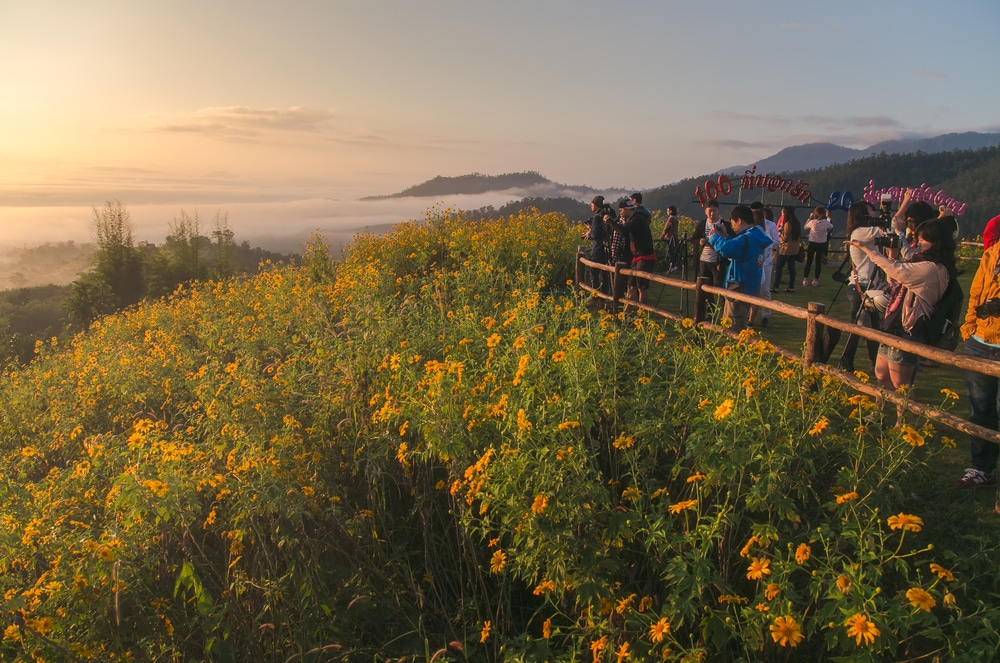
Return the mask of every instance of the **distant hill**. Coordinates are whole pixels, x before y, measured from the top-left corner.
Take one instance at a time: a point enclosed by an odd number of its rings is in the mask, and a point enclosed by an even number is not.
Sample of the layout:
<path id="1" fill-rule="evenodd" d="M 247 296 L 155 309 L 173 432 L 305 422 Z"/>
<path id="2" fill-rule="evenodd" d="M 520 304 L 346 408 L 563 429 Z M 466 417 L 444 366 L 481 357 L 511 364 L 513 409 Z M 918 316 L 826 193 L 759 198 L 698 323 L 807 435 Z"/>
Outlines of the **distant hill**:
<path id="1" fill-rule="evenodd" d="M 567 198 L 585 200 L 599 193 L 606 195 L 625 195 L 620 191 L 599 190 L 588 186 L 574 186 L 554 182 L 533 171 L 497 175 L 488 175 L 477 173 L 454 177 L 439 176 L 391 195 L 366 197 L 361 200 L 380 200 L 411 197 L 422 197 L 435 198 L 460 195 L 476 195 L 509 191 L 518 198 L 529 198 L 536 200 L 551 198 Z"/>
<path id="2" fill-rule="evenodd" d="M 522 189 L 555 184 L 536 172 L 509 173 L 498 175 L 487 175 L 476 173 L 454 177 L 439 176 L 394 194 L 364 198 L 361 200 L 369 200 L 411 197 L 433 197 L 449 195 L 471 195 L 513 189 Z"/>
<path id="3" fill-rule="evenodd" d="M 756 162 L 757 172 L 776 173 L 811 170 L 848 162 L 852 160 L 881 154 L 936 153 L 957 150 L 975 150 L 985 147 L 993 147 L 1000 144 L 1000 133 L 987 133 L 965 132 L 963 133 L 952 133 L 924 139 L 884 141 L 863 149 L 856 149 L 844 147 L 830 143 L 814 143 L 789 147 Z M 743 165 L 719 169 L 719 173 L 741 173 L 751 166 Z"/>

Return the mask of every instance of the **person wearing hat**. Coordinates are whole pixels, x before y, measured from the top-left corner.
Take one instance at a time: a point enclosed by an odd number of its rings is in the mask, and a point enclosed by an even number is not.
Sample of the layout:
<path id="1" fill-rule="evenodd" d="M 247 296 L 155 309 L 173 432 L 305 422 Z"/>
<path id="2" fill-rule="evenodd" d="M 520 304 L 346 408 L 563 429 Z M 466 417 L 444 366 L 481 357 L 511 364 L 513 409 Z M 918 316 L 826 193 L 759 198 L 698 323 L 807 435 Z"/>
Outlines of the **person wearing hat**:
<path id="1" fill-rule="evenodd" d="M 594 262 L 606 264 L 608 257 L 605 245 L 608 233 L 604 218 L 610 208 L 606 203 L 603 196 L 597 195 L 591 200 L 591 209 L 593 213 L 585 239 L 592 241 L 591 255 L 590 259 Z M 591 286 L 604 294 L 610 295 L 610 273 L 597 268 L 591 268 L 590 272 L 591 280 Z M 593 301 L 600 302 L 596 297 Z"/>
<path id="2" fill-rule="evenodd" d="M 619 203 L 622 218 L 618 221 L 612 220 L 612 225 L 616 231 L 623 232 L 628 238 L 631 259 L 628 264 L 630 269 L 648 272 L 652 272 L 655 266 L 656 258 L 650 226 L 651 217 L 644 207 L 638 206 L 630 199 L 622 199 Z M 648 300 L 649 280 L 641 277 L 629 276 L 627 299 L 646 304 Z"/>

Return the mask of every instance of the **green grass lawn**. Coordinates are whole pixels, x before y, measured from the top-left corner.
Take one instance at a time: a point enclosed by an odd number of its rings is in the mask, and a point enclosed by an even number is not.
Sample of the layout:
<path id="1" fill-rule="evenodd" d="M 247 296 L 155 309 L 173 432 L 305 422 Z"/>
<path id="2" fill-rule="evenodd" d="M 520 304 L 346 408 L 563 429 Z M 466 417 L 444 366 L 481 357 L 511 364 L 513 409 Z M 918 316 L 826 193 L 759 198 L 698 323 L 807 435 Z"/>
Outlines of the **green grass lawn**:
<path id="1" fill-rule="evenodd" d="M 939 526 L 952 528 L 956 538 L 970 528 L 993 530 L 1000 536 L 1000 522 L 994 509 L 1000 498 L 996 491 L 988 489 L 961 491 L 952 488 L 951 483 L 960 476 L 969 463 L 968 436 L 937 423 L 938 435 L 946 435 L 956 440 L 956 448 L 946 450 L 935 458 L 922 494 L 912 496 L 924 513 L 939 512 L 933 515 Z M 772 293 L 773 299 L 805 309 L 810 301 L 826 304 L 828 314 L 844 320 L 850 320 L 850 304 L 843 286 L 831 278 L 841 260 L 832 258 L 822 267 L 819 287 L 801 286 L 804 264 L 796 263 L 796 283 L 793 293 Z M 953 367 L 937 365 L 918 369 L 913 391 L 914 400 L 928 405 L 941 406 L 946 399 L 941 395 L 941 389 L 949 389 L 959 395 L 958 401 L 949 401 L 945 407 L 958 416 L 967 417 L 968 407 L 963 372 Z M 774 311 L 766 328 L 761 327 L 758 319 L 755 331 L 776 345 L 801 355 L 805 338 L 806 321 L 787 317 Z M 689 316 L 693 315 L 693 294 L 652 283 L 649 302 L 665 311 Z M 958 267 L 966 271 L 960 276 L 964 292 L 967 296 L 976 266 L 975 261 L 962 261 Z M 862 340 L 856 355 L 856 367 L 863 371 L 868 353 Z M 829 361 L 835 365 L 841 355 L 847 334 L 841 338 Z M 690 268 L 687 280 L 694 280 Z"/>

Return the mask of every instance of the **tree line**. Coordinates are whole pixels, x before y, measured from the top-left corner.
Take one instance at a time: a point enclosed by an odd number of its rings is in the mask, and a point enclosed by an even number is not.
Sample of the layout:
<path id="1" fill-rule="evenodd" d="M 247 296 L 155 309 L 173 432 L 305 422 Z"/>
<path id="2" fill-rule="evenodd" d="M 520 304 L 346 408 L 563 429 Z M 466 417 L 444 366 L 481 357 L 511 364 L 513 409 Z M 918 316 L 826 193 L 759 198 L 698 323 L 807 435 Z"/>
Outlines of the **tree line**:
<path id="1" fill-rule="evenodd" d="M 7 340 L 0 348 L 0 360 L 24 363 L 32 358 L 36 341 L 73 334 L 86 328 L 98 318 L 121 310 L 148 298 L 156 299 L 171 294 L 182 284 L 206 279 L 219 280 L 256 271 L 262 262 L 283 260 L 289 256 L 252 247 L 245 241 L 237 244 L 226 213 L 218 212 L 213 219 L 209 234 L 203 234 L 201 220 L 196 212 L 191 216 L 183 210 L 168 226 L 168 233 L 163 244 L 136 241 L 130 211 L 118 201 L 107 201 L 103 207 L 94 208 L 92 220 L 96 247 L 91 259 L 91 267 L 68 286 L 49 285 L 36 287 L 20 287 L 0 292 L 0 331 Z"/>

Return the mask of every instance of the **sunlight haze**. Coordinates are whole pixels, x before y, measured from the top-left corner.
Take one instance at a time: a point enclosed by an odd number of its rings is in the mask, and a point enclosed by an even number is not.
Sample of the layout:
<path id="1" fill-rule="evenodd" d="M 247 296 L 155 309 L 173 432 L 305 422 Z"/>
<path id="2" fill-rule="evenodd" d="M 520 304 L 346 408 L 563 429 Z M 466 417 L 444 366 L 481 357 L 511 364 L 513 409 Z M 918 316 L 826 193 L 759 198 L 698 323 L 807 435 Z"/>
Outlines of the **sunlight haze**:
<path id="1" fill-rule="evenodd" d="M 763 158 L 791 145 L 824 141 L 858 149 L 889 138 L 931 136 L 954 131 L 1000 131 L 1000 48 L 994 34 L 1000 22 L 1000 4 L 990 1 L 812 3 L 750 1 L 698 2 L 384 2 L 168 2 L 0 1 L 0 244 L 88 238 L 92 208 L 116 198 L 129 207 L 141 238 L 161 242 L 170 220 L 184 209 L 210 220 L 219 209 L 227 213 L 238 240 L 259 236 L 298 236 L 313 230 L 348 229 L 418 217 L 438 199 L 361 203 L 360 197 L 391 194 L 439 175 L 533 171 L 564 184 L 645 189 Z"/>

